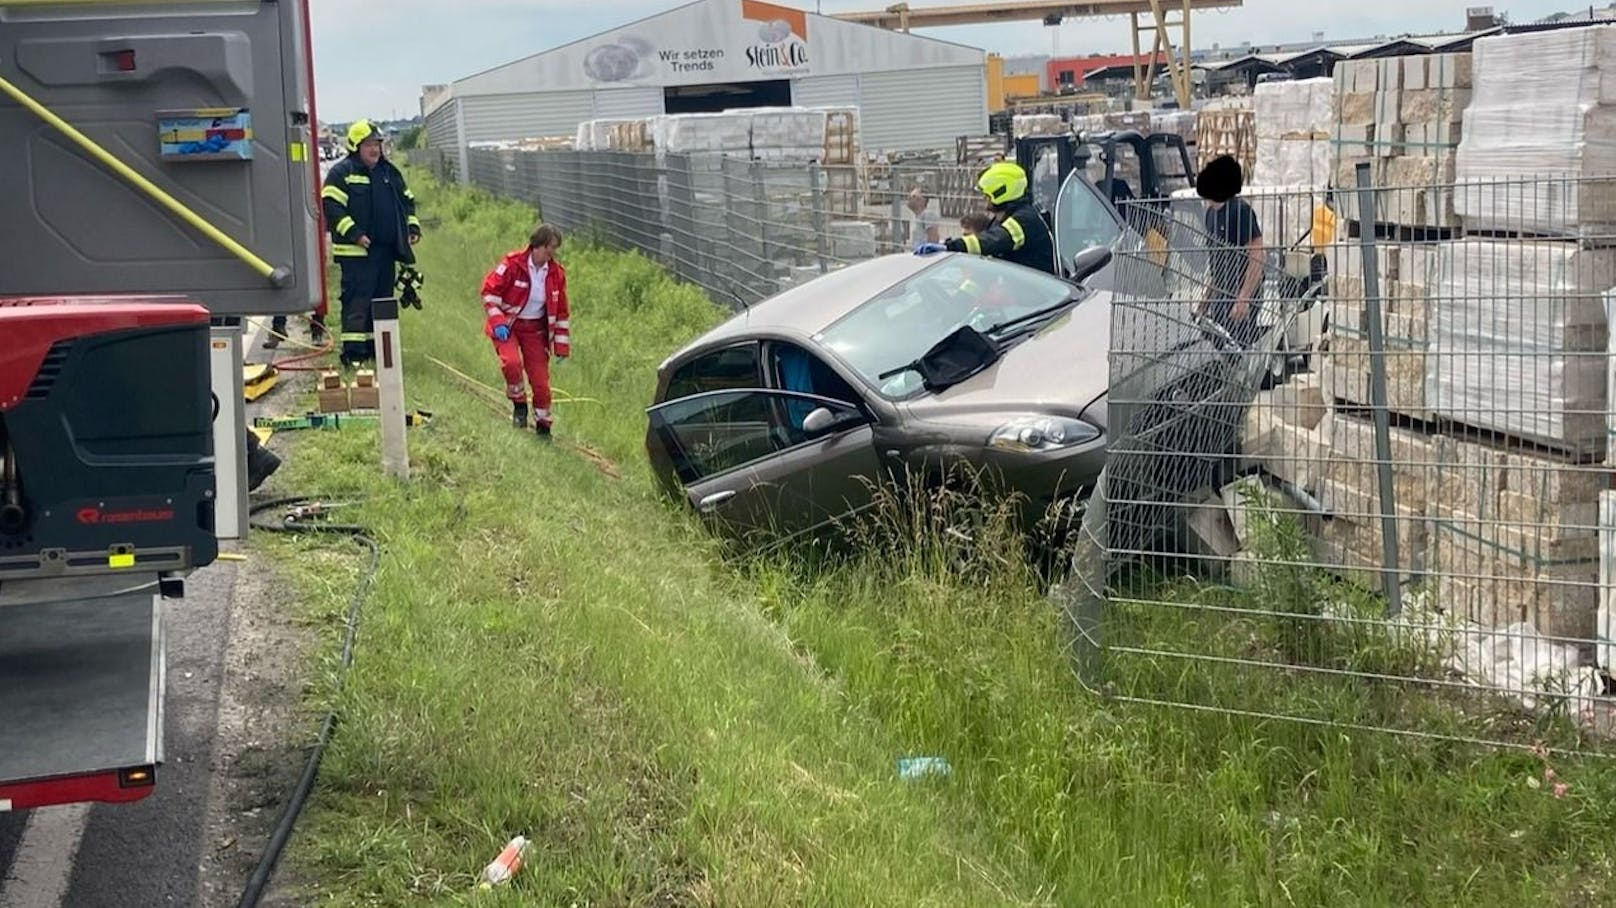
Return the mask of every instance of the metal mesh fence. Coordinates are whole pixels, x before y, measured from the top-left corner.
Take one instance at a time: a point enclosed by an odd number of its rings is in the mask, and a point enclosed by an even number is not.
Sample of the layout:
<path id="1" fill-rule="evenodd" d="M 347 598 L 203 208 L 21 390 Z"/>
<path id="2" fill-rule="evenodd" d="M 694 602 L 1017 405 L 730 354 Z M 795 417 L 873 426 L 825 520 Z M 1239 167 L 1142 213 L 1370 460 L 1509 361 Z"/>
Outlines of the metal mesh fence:
<path id="1" fill-rule="evenodd" d="M 702 287 L 717 299 L 733 304 L 749 304 L 846 264 L 911 248 L 924 235 L 914 225 L 935 223 L 941 237 L 960 235 L 960 217 L 981 207 L 973 185 L 980 166 L 921 160 L 907 163 L 824 166 L 796 161 L 771 161 L 719 155 L 474 149 L 468 150 L 468 181 L 499 196 L 531 202 L 552 222 L 571 231 L 583 231 L 612 247 L 637 250 L 660 261 L 682 279 Z M 910 208 L 912 192 L 923 196 L 915 202 L 923 217 Z"/>
<path id="2" fill-rule="evenodd" d="M 1230 216 L 1207 214 L 1199 200 L 1174 207 L 1154 248 L 1130 254 L 1113 303 L 1109 450 L 1101 501 L 1091 504 L 1079 554 L 1080 578 L 1062 594 L 1077 626 L 1085 678 L 1121 698 L 1174 706 L 1508 745 L 1551 736 L 1563 746 L 1593 748 L 1612 728 L 1607 671 L 1616 660 L 1608 602 L 1616 492 L 1611 492 L 1609 303 L 1616 288 L 1616 179 L 1526 179 L 1317 193 L 1252 190 L 1244 197 L 1265 238 L 1260 256 L 1229 248 Z"/>
<path id="3" fill-rule="evenodd" d="M 1511 746 L 1543 738 L 1584 750 L 1613 727 L 1606 671 L 1616 660 L 1616 626 L 1608 607 L 1616 494 L 1611 491 L 1609 302 L 1616 292 L 1616 179 L 1537 179 L 1310 190 L 1248 189 L 1242 197 L 1263 239 L 1256 257 L 1227 244 L 1242 238 L 1238 217 L 1209 215 L 1198 198 L 1127 202 L 1105 286 L 1112 288 L 1108 463 L 1078 536 L 1071 575 L 1052 592 L 1076 630 L 1073 659 L 1085 683 L 1125 701 Z M 650 256 L 719 299 L 743 305 L 857 260 L 906 249 L 915 241 L 907 198 L 918 187 L 948 236 L 979 203 L 970 187 L 979 166 L 933 161 L 839 167 L 694 155 L 470 149 L 467 178 L 491 193 L 536 204 L 550 222 Z M 441 154 L 426 164 L 448 174 L 454 160 Z"/>

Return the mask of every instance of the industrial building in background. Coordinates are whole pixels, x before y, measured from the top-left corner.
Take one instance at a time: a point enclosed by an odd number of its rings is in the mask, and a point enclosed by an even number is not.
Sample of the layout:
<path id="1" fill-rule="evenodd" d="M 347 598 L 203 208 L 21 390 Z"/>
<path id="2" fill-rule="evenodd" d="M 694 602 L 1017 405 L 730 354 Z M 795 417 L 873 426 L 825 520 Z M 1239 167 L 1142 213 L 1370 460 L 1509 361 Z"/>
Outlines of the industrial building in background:
<path id="1" fill-rule="evenodd" d="M 899 150 L 951 145 L 958 136 L 988 132 L 987 53 L 960 44 L 893 32 L 753 0 L 699 0 L 660 14 L 428 90 L 422 101 L 430 145 L 459 150 L 461 174 L 467 144 L 574 135 L 579 124 L 593 120 L 648 118 L 665 114 L 709 113 L 738 108 L 819 107 L 859 109 L 862 142 L 866 147 Z"/>

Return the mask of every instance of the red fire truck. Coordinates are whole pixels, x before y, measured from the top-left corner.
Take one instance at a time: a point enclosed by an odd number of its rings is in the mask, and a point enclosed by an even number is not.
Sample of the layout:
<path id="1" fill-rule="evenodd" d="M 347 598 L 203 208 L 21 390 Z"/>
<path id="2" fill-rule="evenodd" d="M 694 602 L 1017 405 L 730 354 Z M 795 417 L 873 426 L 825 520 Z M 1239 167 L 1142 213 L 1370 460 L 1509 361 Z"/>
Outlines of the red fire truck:
<path id="1" fill-rule="evenodd" d="M 140 0 L 0 0 L 0 221 L 0 567 L 0 812 L 80 801 L 135 801 L 152 792 L 162 761 L 165 667 L 163 600 L 184 596 L 185 575 L 216 560 L 221 540 L 246 535 L 246 441 L 241 389 L 241 319 L 308 312 L 324 292 L 318 201 L 319 179 L 307 0 Z"/>

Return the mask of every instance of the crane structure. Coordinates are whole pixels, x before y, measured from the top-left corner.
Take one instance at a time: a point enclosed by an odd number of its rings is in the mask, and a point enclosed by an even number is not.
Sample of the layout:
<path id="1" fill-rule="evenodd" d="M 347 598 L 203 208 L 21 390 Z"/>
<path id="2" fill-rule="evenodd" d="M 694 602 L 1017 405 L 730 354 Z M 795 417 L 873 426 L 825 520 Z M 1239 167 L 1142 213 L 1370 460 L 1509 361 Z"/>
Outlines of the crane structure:
<path id="1" fill-rule="evenodd" d="M 1191 17 L 1194 10 L 1242 7 L 1243 0 L 1028 0 L 995 2 L 919 7 L 902 2 L 877 10 L 834 14 L 836 19 L 906 32 L 914 28 L 943 27 L 1034 20 L 1041 20 L 1045 25 L 1058 26 L 1066 19 L 1126 16 L 1130 21 L 1134 59 L 1136 97 L 1147 100 L 1157 73 L 1156 61 L 1163 58 L 1178 105 L 1187 109 L 1191 101 Z M 1145 53 L 1145 35 L 1150 35 L 1150 52 Z"/>

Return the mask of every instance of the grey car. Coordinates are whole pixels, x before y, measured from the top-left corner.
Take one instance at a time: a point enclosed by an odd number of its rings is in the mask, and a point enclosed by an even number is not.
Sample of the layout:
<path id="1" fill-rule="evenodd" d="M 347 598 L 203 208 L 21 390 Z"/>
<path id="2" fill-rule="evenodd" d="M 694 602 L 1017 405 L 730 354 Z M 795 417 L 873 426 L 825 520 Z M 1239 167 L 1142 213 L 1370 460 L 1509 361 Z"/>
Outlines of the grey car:
<path id="1" fill-rule="evenodd" d="M 916 478 L 935 482 L 950 465 L 967 464 L 1027 497 L 1028 517 L 1089 487 L 1105 463 L 1110 294 L 1084 288 L 1080 281 L 1106 270 L 1112 251 L 1093 247 L 1078 256 L 1070 281 L 997 260 L 961 255 L 891 255 L 851 265 L 758 303 L 676 352 L 661 365 L 646 437 L 647 453 L 664 491 L 683 499 L 728 537 L 781 539 L 814 533 L 871 506 L 876 484 Z"/>

